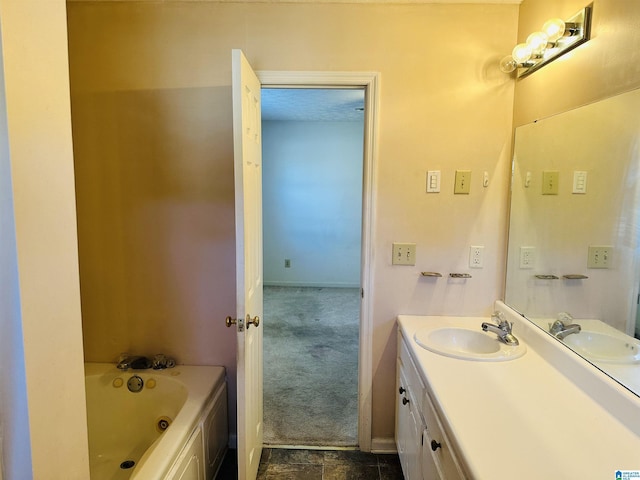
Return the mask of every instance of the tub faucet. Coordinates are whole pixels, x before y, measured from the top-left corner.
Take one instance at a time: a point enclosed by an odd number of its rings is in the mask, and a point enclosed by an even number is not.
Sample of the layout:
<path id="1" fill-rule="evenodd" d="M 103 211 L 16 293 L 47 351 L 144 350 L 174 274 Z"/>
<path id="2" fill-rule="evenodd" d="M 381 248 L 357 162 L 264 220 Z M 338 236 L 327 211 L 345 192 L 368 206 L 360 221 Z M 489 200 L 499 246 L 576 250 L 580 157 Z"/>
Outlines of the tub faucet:
<path id="1" fill-rule="evenodd" d="M 150 363 L 149 359 L 143 356 L 135 356 L 126 354 L 120 355 L 120 358 L 116 368 L 126 371 L 131 368 L 134 369 L 145 369 L 150 368 Z"/>
<path id="2" fill-rule="evenodd" d="M 565 338 L 570 334 L 579 333 L 581 330 L 581 325 L 574 323 L 567 323 L 573 321 L 573 317 L 569 314 L 565 312 L 561 312 L 558 316 L 558 319 L 554 323 L 549 325 L 549 330 L 552 335 L 561 340 Z"/>
<path id="3" fill-rule="evenodd" d="M 498 339 L 504 343 L 511 346 L 515 346 L 519 345 L 519 341 L 512 333 L 512 323 L 509 323 L 502 312 L 497 311 L 493 313 L 491 318 L 497 322 L 497 325 L 492 323 L 483 322 L 481 326 L 483 331 L 489 331 L 498 335 Z"/>

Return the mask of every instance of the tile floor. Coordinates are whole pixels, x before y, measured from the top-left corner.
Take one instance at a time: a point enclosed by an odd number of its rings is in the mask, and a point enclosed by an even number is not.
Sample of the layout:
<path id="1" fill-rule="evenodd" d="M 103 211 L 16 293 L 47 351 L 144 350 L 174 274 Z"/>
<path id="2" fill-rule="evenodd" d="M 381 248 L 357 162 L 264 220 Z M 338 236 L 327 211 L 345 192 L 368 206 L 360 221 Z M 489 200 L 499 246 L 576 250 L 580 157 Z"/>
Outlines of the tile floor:
<path id="1" fill-rule="evenodd" d="M 397 454 L 373 454 L 356 451 L 342 450 L 310 450 L 274 449 L 264 448 L 257 479 L 259 480 L 404 480 Z M 236 480 L 236 466 L 235 451 L 229 451 L 224 463 L 219 472 L 216 480 Z"/>

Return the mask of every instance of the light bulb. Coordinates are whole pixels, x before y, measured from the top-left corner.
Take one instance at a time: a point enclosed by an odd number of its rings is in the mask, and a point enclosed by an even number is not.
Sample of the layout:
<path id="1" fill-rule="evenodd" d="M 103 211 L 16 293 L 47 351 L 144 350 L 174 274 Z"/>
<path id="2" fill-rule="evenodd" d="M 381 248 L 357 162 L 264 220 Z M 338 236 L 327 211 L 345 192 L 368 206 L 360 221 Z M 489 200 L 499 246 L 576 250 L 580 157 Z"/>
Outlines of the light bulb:
<path id="1" fill-rule="evenodd" d="M 528 45 L 524 43 L 515 46 L 512 52 L 512 56 L 516 63 L 520 64 L 525 62 L 530 59 L 533 53 L 532 48 Z"/>
<path id="2" fill-rule="evenodd" d="M 511 55 L 508 55 L 503 58 L 500 62 L 500 70 L 505 73 L 510 73 L 516 70 L 517 66 L 518 66 L 516 61 L 515 61 Z"/>
<path id="3" fill-rule="evenodd" d="M 562 19 L 558 18 L 553 18 L 544 23 L 542 30 L 548 37 L 548 42 L 555 42 L 564 35 L 565 29 L 565 23 Z"/>
<path id="4" fill-rule="evenodd" d="M 535 32 L 530 35 L 527 39 L 526 44 L 532 49 L 533 55 L 541 55 L 547 47 L 548 41 L 548 37 L 546 33 L 540 32 Z"/>

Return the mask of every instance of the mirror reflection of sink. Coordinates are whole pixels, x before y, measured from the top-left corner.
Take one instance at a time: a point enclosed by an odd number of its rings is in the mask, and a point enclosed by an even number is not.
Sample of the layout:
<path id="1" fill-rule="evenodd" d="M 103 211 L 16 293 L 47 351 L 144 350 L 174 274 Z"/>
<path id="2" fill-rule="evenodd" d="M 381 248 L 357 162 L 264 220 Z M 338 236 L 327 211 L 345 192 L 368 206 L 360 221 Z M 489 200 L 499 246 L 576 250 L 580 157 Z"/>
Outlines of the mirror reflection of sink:
<path id="1" fill-rule="evenodd" d="M 582 330 L 580 333 L 569 335 L 563 339 L 563 342 L 588 359 L 605 363 L 640 363 L 640 343 L 631 337 L 623 338 L 605 333 Z"/>
<path id="2" fill-rule="evenodd" d="M 510 346 L 500 342 L 496 335 L 466 328 L 452 327 L 444 327 L 427 330 L 419 330 L 415 335 L 415 340 L 421 347 L 438 354 L 455 358 L 477 361 L 503 361 L 515 359 L 523 355 L 526 351 L 526 347 L 521 343 L 517 346 Z"/>

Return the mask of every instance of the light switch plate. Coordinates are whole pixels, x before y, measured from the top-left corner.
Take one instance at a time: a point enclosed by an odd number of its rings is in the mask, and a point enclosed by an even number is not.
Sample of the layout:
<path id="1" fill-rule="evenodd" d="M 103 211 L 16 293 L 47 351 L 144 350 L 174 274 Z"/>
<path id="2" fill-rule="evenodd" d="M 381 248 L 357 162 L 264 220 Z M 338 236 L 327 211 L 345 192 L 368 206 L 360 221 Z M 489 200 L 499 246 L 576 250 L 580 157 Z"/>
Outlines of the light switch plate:
<path id="1" fill-rule="evenodd" d="M 542 195 L 558 195 L 559 189 L 558 185 L 559 179 L 559 171 L 543 171 L 542 190 Z"/>
<path id="2" fill-rule="evenodd" d="M 438 169 L 433 171 L 427 171 L 427 184 L 426 189 L 427 193 L 439 193 L 440 191 L 441 177 L 441 173 Z"/>
<path id="3" fill-rule="evenodd" d="M 392 262 L 393 265 L 415 265 L 416 261 L 416 243 L 393 243 Z"/>
<path id="4" fill-rule="evenodd" d="M 612 258 L 614 247 L 612 246 L 607 246 L 602 245 L 598 246 L 588 246 L 588 259 L 587 268 L 594 269 L 607 269 L 612 267 Z"/>
<path id="5" fill-rule="evenodd" d="M 454 194 L 470 194 L 470 188 L 471 170 L 456 170 L 455 179 Z"/>
<path id="6" fill-rule="evenodd" d="M 587 178 L 587 171 L 573 171 L 573 194 L 586 194 Z"/>

